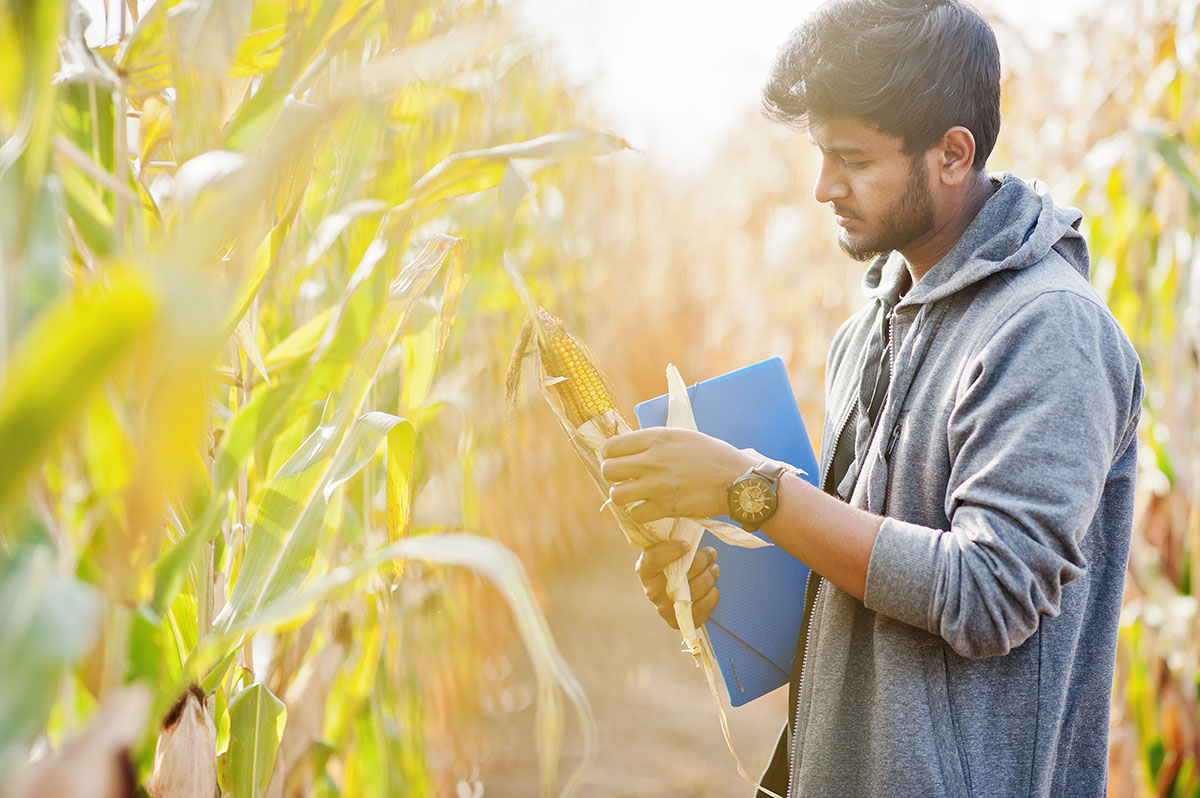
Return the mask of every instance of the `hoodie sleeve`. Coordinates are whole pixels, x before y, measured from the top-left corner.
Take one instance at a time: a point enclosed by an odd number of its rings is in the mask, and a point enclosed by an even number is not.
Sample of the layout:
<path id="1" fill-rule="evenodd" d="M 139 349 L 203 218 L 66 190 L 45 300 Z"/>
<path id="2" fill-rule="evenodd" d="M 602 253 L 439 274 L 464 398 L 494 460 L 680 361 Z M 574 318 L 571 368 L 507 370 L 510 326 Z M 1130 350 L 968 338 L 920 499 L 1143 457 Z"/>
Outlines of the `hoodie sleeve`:
<path id="1" fill-rule="evenodd" d="M 1082 575 L 1087 567 L 1080 544 L 1095 515 L 1111 468 L 1134 440 L 1141 399 L 1140 365 L 1135 352 L 1109 314 L 1095 302 L 1069 291 L 1042 294 L 1009 316 L 967 365 L 958 384 L 947 429 L 951 467 L 945 502 L 949 532 L 887 518 L 881 526 L 869 563 L 865 601 L 868 607 L 939 635 L 962 657 L 984 657 L 1005 654 L 1035 633 L 1041 615 L 1056 617 L 1061 609 L 1062 587 Z"/>

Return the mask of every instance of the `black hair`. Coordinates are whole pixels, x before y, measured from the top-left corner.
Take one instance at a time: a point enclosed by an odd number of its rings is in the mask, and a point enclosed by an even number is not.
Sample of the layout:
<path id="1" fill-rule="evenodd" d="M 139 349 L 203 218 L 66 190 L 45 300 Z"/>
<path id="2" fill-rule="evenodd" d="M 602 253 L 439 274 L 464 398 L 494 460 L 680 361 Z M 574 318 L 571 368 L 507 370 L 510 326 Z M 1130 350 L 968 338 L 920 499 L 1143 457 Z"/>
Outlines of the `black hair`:
<path id="1" fill-rule="evenodd" d="M 814 118 L 853 117 L 863 119 L 882 132 L 901 138 L 906 153 L 914 156 L 937 143 L 950 127 L 962 126 L 970 130 L 977 144 L 973 166 L 982 170 L 994 146 L 1000 128 L 1000 59 L 994 32 L 977 10 L 958 0 L 831 0 L 814 11 L 779 50 L 763 93 L 763 108 L 768 119 L 801 128 Z"/>

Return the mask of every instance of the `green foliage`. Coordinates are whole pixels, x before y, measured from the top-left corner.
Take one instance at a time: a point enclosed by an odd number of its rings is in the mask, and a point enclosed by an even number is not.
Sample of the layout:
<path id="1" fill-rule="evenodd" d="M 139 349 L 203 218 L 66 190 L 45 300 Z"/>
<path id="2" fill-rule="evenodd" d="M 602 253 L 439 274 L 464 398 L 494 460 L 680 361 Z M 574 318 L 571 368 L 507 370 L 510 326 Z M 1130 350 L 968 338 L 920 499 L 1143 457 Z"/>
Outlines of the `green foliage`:
<path id="1" fill-rule="evenodd" d="M 157 722 L 193 682 L 205 691 L 222 753 L 221 784 L 233 796 L 263 796 L 273 776 L 288 794 L 429 795 L 440 776 L 426 759 L 421 655 L 399 642 L 427 622 L 401 599 L 448 578 L 433 570 L 404 574 L 405 558 L 466 567 L 494 581 L 516 616 L 539 678 L 543 794 L 559 793 L 560 690 L 567 691 L 590 746 L 591 710 L 552 642 L 519 562 L 499 544 L 460 533 L 476 515 L 475 419 L 464 412 L 451 424 L 437 380 L 447 372 L 485 368 L 505 352 L 463 347 L 454 332 L 485 307 L 515 329 L 521 313 L 493 251 L 467 257 L 471 236 L 496 240 L 523 223 L 482 193 L 503 185 L 515 159 L 538 174 L 520 196 L 554 182 L 557 161 L 603 155 L 626 145 L 617 136 L 580 128 L 569 100 L 527 107 L 529 97 L 564 97 L 513 38 L 501 9 L 485 2 L 404 4 L 342 0 L 236 0 L 200 4 L 158 0 L 116 43 L 84 47 L 74 4 L 20 3 L 0 6 L 0 199 L 10 211 L 0 223 L 0 292 L 3 396 L 0 400 L 0 595 L 9 609 L 0 621 L 0 781 L 18 770 L 38 736 L 58 743 L 68 730 L 57 707 L 95 704 L 128 682 L 149 686 L 155 704 L 133 758 L 139 783 L 151 774 Z M 461 588 L 440 599 L 459 628 L 472 622 Z M 456 484 L 457 505 L 431 491 Z M 488 288 L 469 293 L 472 273 Z"/>
<path id="2" fill-rule="evenodd" d="M 260 798 L 265 794 L 276 759 L 276 754 L 286 721 L 286 706 L 260 682 L 238 692 L 229 704 L 230 742 L 227 754 L 229 779 L 226 786 L 233 798 Z"/>
<path id="3" fill-rule="evenodd" d="M 59 690 L 64 669 L 78 661 L 95 641 L 98 630 L 100 602 L 97 590 L 55 570 L 54 551 L 46 546 L 33 545 L 23 548 L 10 558 L 0 559 L 0 597 L 6 610 L 0 618 L 0 664 L 6 677 L 0 684 L 0 769 L 7 770 L 13 766 L 20 750 L 31 742 L 47 721 Z"/>
<path id="4" fill-rule="evenodd" d="M 1195 325 L 1200 309 L 1197 236 L 1200 205 L 1200 62 L 1200 4 L 1159 2 L 1138 10 L 1131 26 L 1139 35 L 1114 39 L 1116 29 L 1093 28 L 1079 45 L 1110 54 L 1111 64 L 1122 64 L 1119 79 L 1101 73 L 1108 68 L 1096 60 L 1089 69 L 1089 84 L 1109 95 L 1080 98 L 1092 108 L 1089 150 L 1072 174 L 1094 260 L 1093 281 L 1139 350 L 1147 389 L 1143 418 L 1139 508 L 1136 516 L 1114 694 L 1114 741 L 1110 756 L 1110 795 L 1194 796 L 1200 792 L 1200 695 L 1197 691 L 1200 629 L 1193 575 L 1200 560 L 1200 443 L 1194 434 L 1196 405 L 1200 397 L 1200 370 Z M 1107 92 L 1111 85 L 1138 86 L 1136 91 Z"/>

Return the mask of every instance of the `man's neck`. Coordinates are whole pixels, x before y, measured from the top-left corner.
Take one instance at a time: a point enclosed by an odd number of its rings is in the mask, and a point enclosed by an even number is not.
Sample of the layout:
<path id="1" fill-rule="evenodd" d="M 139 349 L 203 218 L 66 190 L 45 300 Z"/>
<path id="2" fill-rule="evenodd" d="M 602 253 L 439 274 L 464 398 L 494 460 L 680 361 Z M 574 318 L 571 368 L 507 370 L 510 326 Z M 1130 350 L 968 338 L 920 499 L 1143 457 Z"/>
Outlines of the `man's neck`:
<path id="1" fill-rule="evenodd" d="M 950 203 L 941 218 L 929 232 L 901 250 L 914 285 L 945 256 L 958 241 L 995 190 L 985 172 L 979 171 L 975 175 L 970 186 Z"/>

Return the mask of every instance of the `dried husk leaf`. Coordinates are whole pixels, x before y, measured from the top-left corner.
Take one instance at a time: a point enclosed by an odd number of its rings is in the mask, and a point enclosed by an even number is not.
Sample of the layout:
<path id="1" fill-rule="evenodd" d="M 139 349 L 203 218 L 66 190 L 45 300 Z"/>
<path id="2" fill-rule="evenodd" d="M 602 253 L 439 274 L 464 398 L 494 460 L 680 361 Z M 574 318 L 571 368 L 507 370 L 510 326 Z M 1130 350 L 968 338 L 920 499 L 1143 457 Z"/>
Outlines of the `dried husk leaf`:
<path id="1" fill-rule="evenodd" d="M 323 736 L 327 702 L 330 691 L 345 657 L 346 649 L 340 642 L 335 641 L 326 646 L 317 656 L 305 663 L 287 689 L 284 698 L 288 717 L 276 762 L 266 794 L 267 798 L 277 798 L 284 795 L 309 795 L 312 791 L 312 773 L 302 770 L 299 774 L 295 773 L 314 743 Z"/>
<path id="2" fill-rule="evenodd" d="M 688 543 L 689 553 L 666 568 L 667 594 L 673 603 L 676 618 L 686 649 L 702 669 L 716 705 L 723 734 L 740 776 L 768 797 L 780 797 L 763 787 L 747 773 L 734 747 L 720 690 L 717 684 L 715 660 L 706 631 L 695 627 L 692 614 L 692 604 L 687 576 L 699 541 L 706 527 L 730 545 L 755 548 L 772 544 L 729 524 L 714 521 L 686 518 L 662 519 L 645 524 L 634 521 L 626 509 L 609 500 L 604 504 L 613 514 L 632 546 L 643 548 L 668 539 L 681 539 Z M 607 494 L 608 486 L 601 473 L 601 451 L 607 439 L 630 429 L 617 410 L 610 410 L 575 426 L 558 387 L 565 377 L 547 374 L 541 351 L 547 340 L 541 317 L 551 318 L 543 311 L 531 318 L 531 325 L 524 333 L 513 360 L 516 365 L 529 346 L 539 353 L 535 360 L 542 393 L 567 435 L 580 460 L 599 489 Z M 669 363 L 667 370 L 669 400 L 667 426 L 697 430 L 685 382 L 674 365 Z M 515 365 L 510 368 L 509 393 L 513 395 Z M 587 360 L 594 362 L 584 346 L 576 342 Z"/>
<path id="3" fill-rule="evenodd" d="M 193 684 L 168 714 L 162 725 L 156 747 L 154 769 L 145 786 L 152 798 L 211 798 L 217 792 L 217 759 L 215 726 L 204 705 L 204 692 Z"/>

